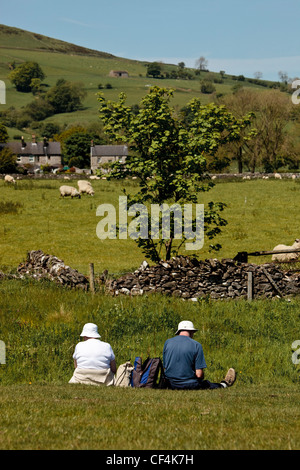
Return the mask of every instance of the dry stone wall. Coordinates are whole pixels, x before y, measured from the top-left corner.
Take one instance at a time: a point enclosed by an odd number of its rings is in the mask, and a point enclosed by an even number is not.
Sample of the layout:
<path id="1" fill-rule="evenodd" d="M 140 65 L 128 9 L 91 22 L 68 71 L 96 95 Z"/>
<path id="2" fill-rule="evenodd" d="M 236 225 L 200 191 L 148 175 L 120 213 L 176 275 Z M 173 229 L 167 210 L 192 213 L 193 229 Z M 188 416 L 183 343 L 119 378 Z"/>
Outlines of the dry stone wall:
<path id="1" fill-rule="evenodd" d="M 144 261 L 139 269 L 133 273 L 127 274 L 116 280 L 107 281 L 107 290 L 114 295 L 124 294 L 131 295 L 139 295 L 153 293 L 160 293 L 186 299 L 193 299 L 209 297 L 213 299 L 238 298 L 246 298 L 248 294 L 248 272 L 252 272 L 253 286 L 253 298 L 294 295 L 300 293 L 300 274 L 287 273 L 272 264 L 257 265 L 249 263 L 240 263 L 230 259 L 219 260 L 215 259 L 209 259 L 202 261 L 181 256 L 166 262 L 162 261 L 154 266 L 150 266 Z"/>
<path id="2" fill-rule="evenodd" d="M 63 285 L 70 287 L 80 288 L 86 290 L 89 288 L 89 281 L 85 276 L 74 269 L 64 264 L 64 262 L 56 257 L 51 255 L 45 254 L 40 250 L 35 251 L 31 251 L 27 254 L 27 258 L 25 262 L 20 264 L 17 269 L 19 277 L 30 276 L 39 279 L 45 278 Z"/>
<path id="3" fill-rule="evenodd" d="M 300 272 L 285 271 L 273 263 L 259 265 L 248 263 L 243 263 L 230 259 L 208 259 L 201 261 L 182 256 L 167 261 L 162 261 L 152 267 L 144 260 L 140 268 L 117 279 L 108 279 L 106 270 L 100 280 L 105 286 L 107 292 L 112 295 L 139 295 L 155 293 L 187 299 L 209 298 L 214 299 L 226 299 L 247 298 L 249 291 L 248 277 L 252 272 L 252 286 L 251 293 L 254 298 L 271 298 L 277 296 L 284 297 L 300 294 Z M 90 286 L 90 279 L 68 266 L 61 260 L 54 256 L 45 254 L 40 250 L 28 252 L 26 261 L 18 266 L 16 275 L 6 275 L 0 272 L 0 280 L 6 278 L 23 278 L 29 276 L 38 280 L 45 278 L 68 287 L 88 290 Z"/>

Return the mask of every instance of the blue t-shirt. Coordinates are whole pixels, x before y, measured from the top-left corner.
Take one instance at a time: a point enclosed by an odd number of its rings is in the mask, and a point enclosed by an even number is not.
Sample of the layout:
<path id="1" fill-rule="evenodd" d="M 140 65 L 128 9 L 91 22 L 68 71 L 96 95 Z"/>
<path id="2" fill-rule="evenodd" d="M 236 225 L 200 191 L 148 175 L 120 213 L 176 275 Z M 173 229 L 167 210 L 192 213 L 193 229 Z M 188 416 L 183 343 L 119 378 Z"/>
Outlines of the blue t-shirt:
<path id="1" fill-rule="evenodd" d="M 181 336 L 179 335 L 167 340 L 164 345 L 163 352 L 163 363 L 165 371 L 165 374 L 167 378 L 173 386 L 184 387 L 198 384 L 199 380 L 196 378 L 195 371 L 197 369 L 207 368 L 204 356 L 202 345 L 198 342 L 187 336 Z"/>

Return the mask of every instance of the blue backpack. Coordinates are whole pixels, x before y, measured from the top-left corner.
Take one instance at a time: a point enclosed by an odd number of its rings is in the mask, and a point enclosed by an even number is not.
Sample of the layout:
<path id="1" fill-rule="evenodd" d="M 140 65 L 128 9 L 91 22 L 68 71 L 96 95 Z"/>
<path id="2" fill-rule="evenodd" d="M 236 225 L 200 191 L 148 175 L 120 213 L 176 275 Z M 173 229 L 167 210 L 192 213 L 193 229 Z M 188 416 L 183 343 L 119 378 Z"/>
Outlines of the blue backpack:
<path id="1" fill-rule="evenodd" d="M 155 358 L 147 358 L 143 363 L 141 357 L 136 357 L 134 363 L 134 368 L 131 375 L 131 387 L 162 388 L 164 380 L 164 372 L 162 362 L 159 357 Z"/>

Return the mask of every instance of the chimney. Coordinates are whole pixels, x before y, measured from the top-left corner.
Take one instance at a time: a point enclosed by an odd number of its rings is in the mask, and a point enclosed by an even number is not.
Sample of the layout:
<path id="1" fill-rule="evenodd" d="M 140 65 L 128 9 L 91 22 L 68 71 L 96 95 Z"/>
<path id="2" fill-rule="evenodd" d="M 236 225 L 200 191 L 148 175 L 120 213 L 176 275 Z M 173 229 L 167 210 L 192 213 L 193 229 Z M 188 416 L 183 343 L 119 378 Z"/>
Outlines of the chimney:
<path id="1" fill-rule="evenodd" d="M 32 143 L 35 144 L 36 144 L 36 137 L 33 133 L 32 138 Z"/>
<path id="2" fill-rule="evenodd" d="M 94 145 L 94 141 L 92 140 L 91 140 L 90 155 L 90 157 L 92 157 L 94 152 L 93 149 Z"/>
<path id="3" fill-rule="evenodd" d="M 21 147 L 24 148 L 25 148 L 26 144 L 24 140 L 24 138 L 22 135 L 21 140 Z"/>
<path id="4" fill-rule="evenodd" d="M 48 148 L 47 138 L 45 137 L 43 137 L 43 145 L 44 153 L 47 157 L 48 156 L 47 153 L 47 146 Z"/>

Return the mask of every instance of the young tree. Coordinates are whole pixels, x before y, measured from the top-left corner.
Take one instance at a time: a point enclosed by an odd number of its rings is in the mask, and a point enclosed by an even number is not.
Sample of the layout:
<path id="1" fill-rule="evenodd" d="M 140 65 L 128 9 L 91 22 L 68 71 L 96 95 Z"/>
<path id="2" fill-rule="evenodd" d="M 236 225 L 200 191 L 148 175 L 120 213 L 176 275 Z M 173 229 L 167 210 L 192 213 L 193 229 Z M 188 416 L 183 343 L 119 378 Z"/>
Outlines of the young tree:
<path id="1" fill-rule="evenodd" d="M 206 172 L 206 155 L 214 155 L 220 145 L 238 138 L 240 129 L 247 124 L 247 119 L 236 120 L 224 107 L 211 104 L 202 107 L 198 99 L 190 101 L 190 119 L 184 122 L 169 105 L 174 91 L 164 88 L 152 87 L 147 95 L 143 98 L 137 114 L 133 114 L 131 108 L 125 104 L 126 98 L 125 94 L 121 92 L 118 102 L 106 101 L 103 95 L 99 93 L 100 115 L 104 125 L 104 130 L 114 142 L 125 142 L 130 147 L 130 154 L 126 161 L 126 165 L 115 163 L 111 177 L 125 177 L 129 175 L 138 177 L 139 191 L 134 195 L 127 195 L 130 205 L 135 203 L 150 204 L 176 203 L 182 207 L 184 203 L 198 203 L 199 193 L 212 189 L 213 183 Z M 137 242 L 147 256 L 156 262 L 162 257 L 169 259 L 172 253 L 177 252 L 184 240 L 174 248 L 173 231 L 168 239 L 155 240 L 150 236 L 146 239 L 138 238 Z M 204 219 L 206 236 L 211 240 L 221 231 L 220 227 L 227 224 L 220 214 L 225 204 L 210 202 L 205 210 Z M 217 250 L 221 245 L 209 245 Z M 164 247 L 165 255 L 160 254 Z"/>
<path id="2" fill-rule="evenodd" d="M 32 88 L 36 83 L 34 79 L 44 80 L 45 77 L 44 73 L 38 63 L 34 62 L 25 62 L 16 68 L 9 74 L 9 78 L 16 87 L 18 91 L 28 92 L 32 91 Z"/>

